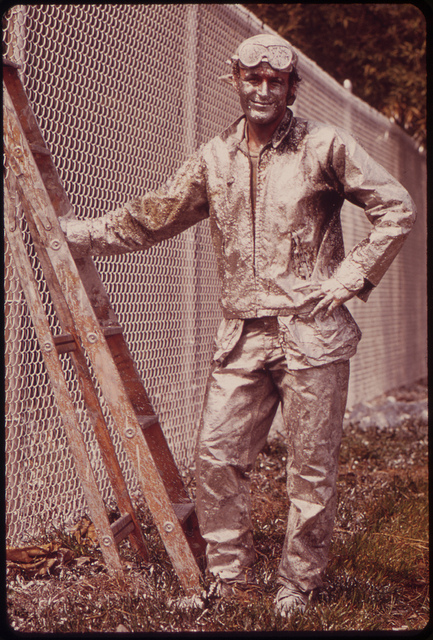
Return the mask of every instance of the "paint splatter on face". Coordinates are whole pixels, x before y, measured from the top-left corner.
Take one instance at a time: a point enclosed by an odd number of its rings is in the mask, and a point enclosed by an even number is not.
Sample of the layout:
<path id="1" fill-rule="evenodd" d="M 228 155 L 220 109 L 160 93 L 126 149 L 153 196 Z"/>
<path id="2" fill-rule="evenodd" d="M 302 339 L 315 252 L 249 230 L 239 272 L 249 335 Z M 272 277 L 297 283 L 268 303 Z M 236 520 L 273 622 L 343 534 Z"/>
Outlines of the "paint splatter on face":
<path id="1" fill-rule="evenodd" d="M 241 106 L 248 120 L 256 124 L 268 125 L 282 118 L 286 111 L 287 101 L 287 97 L 289 89 L 289 74 L 285 72 L 273 70 L 267 63 L 263 63 L 251 69 L 248 69 L 240 67 L 237 85 Z"/>

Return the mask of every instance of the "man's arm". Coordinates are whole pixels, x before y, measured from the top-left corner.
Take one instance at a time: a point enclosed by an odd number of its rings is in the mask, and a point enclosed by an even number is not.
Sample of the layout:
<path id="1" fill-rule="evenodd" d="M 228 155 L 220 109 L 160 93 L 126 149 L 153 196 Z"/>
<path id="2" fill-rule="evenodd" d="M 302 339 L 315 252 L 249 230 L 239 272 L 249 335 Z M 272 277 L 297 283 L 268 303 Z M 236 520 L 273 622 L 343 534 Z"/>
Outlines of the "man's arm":
<path id="1" fill-rule="evenodd" d="M 133 199 L 123 206 L 98 218 L 86 220 L 66 219 L 60 221 L 72 253 L 76 257 L 112 255 L 146 249 L 153 245 L 178 234 L 194 224 L 208 217 L 208 205 L 205 175 L 205 165 L 198 151 L 194 156 L 184 163 L 172 179 L 159 189 Z"/>
<path id="2" fill-rule="evenodd" d="M 356 295 L 365 301 L 372 290 L 379 282 L 400 250 L 415 221 L 416 208 L 406 189 L 364 151 L 352 136 L 339 131 L 335 138 L 329 159 L 328 171 L 331 178 L 347 200 L 363 209 L 373 228 L 366 238 L 359 243 L 351 250 L 330 279 L 322 283 L 322 290 L 319 296 L 311 296 L 311 300 L 320 296 L 320 300 L 312 312 L 312 316 L 325 309 L 328 316 L 336 308 Z"/>

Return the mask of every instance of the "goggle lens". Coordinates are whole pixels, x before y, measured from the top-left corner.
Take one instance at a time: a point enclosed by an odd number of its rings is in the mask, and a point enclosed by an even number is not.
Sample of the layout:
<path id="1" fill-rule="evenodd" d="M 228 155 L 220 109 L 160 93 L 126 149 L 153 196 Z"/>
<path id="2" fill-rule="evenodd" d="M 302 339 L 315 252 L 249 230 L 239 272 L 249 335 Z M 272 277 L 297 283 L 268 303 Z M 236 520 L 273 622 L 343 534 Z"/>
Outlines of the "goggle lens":
<path id="1" fill-rule="evenodd" d="M 293 63 L 293 55 L 290 49 L 284 46 L 274 45 L 266 46 L 261 44 L 247 43 L 239 49 L 238 54 L 239 60 L 241 64 L 247 67 L 256 67 L 265 58 L 272 68 L 279 70 L 287 69 Z"/>

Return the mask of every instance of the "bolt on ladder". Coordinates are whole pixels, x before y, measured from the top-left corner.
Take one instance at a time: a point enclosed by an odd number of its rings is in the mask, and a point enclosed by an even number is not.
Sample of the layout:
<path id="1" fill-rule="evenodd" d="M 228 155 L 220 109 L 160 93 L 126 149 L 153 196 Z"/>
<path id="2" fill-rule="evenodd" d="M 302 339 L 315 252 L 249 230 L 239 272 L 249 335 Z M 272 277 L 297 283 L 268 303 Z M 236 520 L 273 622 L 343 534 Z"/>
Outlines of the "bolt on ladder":
<path id="1" fill-rule="evenodd" d="M 121 438 L 124 449 L 132 463 L 150 511 L 183 589 L 188 594 L 198 593 L 205 545 L 200 533 L 193 503 L 189 497 L 126 343 L 119 323 L 92 259 L 73 259 L 57 218 L 73 212 L 20 80 L 16 64 L 4 60 L 3 71 L 3 90 L 4 148 L 6 161 L 5 184 L 5 227 L 24 294 L 27 300 L 32 319 L 89 509 L 108 570 L 122 579 L 123 572 L 116 545 L 128 535 L 132 545 L 144 558 L 148 558 L 146 547 L 96 392 L 94 380 L 87 364 L 87 356 L 100 389 Z M 110 525 L 93 475 L 76 414 L 63 374 L 59 357 L 60 353 L 69 353 L 76 371 L 85 405 L 95 433 L 121 515 L 118 521 Z M 56 337 L 52 336 L 17 218 L 17 207 L 22 208 L 63 333 Z"/>

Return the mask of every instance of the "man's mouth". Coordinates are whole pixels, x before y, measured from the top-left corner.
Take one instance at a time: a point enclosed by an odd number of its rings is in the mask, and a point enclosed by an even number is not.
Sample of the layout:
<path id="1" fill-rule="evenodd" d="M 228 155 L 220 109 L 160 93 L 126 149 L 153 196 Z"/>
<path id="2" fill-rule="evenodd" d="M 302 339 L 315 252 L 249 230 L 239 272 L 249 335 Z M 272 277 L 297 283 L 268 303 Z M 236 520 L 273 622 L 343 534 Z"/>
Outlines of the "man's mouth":
<path id="1" fill-rule="evenodd" d="M 272 106 L 272 103 L 264 103 L 253 101 L 252 100 L 252 104 L 257 107 L 267 107 Z"/>

